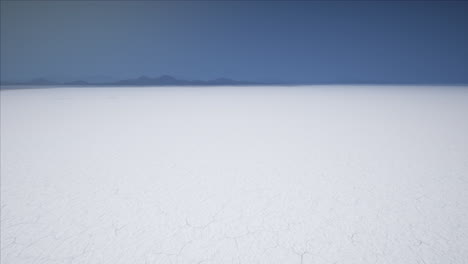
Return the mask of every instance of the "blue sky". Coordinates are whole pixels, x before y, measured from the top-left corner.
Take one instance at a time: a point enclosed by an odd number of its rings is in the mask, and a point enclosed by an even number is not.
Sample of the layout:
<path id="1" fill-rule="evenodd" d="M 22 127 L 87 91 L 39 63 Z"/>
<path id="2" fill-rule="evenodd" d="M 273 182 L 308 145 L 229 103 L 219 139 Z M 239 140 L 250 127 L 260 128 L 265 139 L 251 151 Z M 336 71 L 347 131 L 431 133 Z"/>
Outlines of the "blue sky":
<path id="1" fill-rule="evenodd" d="M 186 79 L 210 79 L 222 77 L 254 81 L 278 81 L 295 83 L 333 82 L 350 83 L 369 82 L 394 83 L 468 83 L 468 2 L 407 1 L 337 1 L 333 2 L 279 1 L 172 1 L 1 1 L 1 80 L 23 80 L 40 77 L 63 79 L 85 79 L 94 76 L 106 76 L 118 79 L 137 77 L 141 75 L 156 76 L 167 74 Z"/>

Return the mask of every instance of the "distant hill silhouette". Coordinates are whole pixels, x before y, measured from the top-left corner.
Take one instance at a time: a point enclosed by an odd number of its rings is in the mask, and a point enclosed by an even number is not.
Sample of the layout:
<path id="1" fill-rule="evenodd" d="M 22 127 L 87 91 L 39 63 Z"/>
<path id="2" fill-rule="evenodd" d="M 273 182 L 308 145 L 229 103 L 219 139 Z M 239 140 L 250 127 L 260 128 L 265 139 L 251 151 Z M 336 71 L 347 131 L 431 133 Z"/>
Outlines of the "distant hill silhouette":
<path id="1" fill-rule="evenodd" d="M 125 79 L 113 82 L 109 82 L 105 83 L 101 82 L 91 82 L 80 80 L 65 82 L 56 82 L 43 78 L 39 78 L 23 82 L 1 82 L 2 85 L 23 85 L 46 86 L 60 85 L 93 86 L 193 86 L 226 85 L 249 85 L 262 84 L 260 83 L 234 80 L 226 78 L 217 78 L 219 79 L 205 81 L 201 80 L 187 80 L 177 79 L 169 75 L 162 75 L 162 76 L 153 78 L 146 76 L 142 76 L 132 79 Z"/>
<path id="2" fill-rule="evenodd" d="M 37 79 L 33 79 L 25 83 L 25 84 L 30 85 L 56 85 L 60 83 L 56 82 L 43 78 L 35 78 Z"/>
<path id="3" fill-rule="evenodd" d="M 221 78 L 213 80 L 204 81 L 200 80 L 185 80 L 177 79 L 171 76 L 167 75 L 163 75 L 159 77 L 151 78 L 146 76 L 142 76 L 135 79 L 131 79 L 121 80 L 117 82 L 109 83 L 107 84 L 112 85 L 125 85 L 148 86 L 185 86 L 208 85 L 244 85 L 259 84 L 259 83 L 243 81 L 238 81 L 226 78 Z"/>
<path id="4" fill-rule="evenodd" d="M 62 84 L 67 85 L 87 85 L 91 84 L 85 81 L 73 81 L 71 82 L 65 82 Z"/>

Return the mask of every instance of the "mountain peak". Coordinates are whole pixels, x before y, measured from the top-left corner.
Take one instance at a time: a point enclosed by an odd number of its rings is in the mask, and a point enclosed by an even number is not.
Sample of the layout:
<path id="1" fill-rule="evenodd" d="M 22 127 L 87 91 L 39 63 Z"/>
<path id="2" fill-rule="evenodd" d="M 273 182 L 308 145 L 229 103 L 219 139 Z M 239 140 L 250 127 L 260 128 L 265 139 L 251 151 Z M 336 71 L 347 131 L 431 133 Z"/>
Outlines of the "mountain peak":
<path id="1" fill-rule="evenodd" d="M 169 75 L 162 75 L 157 79 L 162 80 L 170 80 L 172 81 L 177 79 Z"/>

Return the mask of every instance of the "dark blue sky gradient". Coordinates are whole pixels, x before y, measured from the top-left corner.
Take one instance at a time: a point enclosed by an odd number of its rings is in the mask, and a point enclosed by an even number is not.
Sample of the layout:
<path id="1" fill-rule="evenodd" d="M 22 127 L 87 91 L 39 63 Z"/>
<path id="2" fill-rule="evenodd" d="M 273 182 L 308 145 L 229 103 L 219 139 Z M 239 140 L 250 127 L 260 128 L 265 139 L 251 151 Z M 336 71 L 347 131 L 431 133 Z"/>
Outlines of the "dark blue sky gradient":
<path id="1" fill-rule="evenodd" d="M 167 74 L 186 79 L 209 79 L 223 77 L 254 81 L 278 81 L 296 83 L 336 82 L 341 83 L 379 82 L 384 83 L 468 83 L 468 2 L 378 1 L 363 2 L 343 1 L 336 2 L 276 1 L 272 2 L 220 1 L 159 1 L 1 1 L 1 80 L 22 80 L 40 77 L 60 79 L 84 79 L 103 75 L 118 79 L 136 77 L 141 75 L 156 76 Z"/>

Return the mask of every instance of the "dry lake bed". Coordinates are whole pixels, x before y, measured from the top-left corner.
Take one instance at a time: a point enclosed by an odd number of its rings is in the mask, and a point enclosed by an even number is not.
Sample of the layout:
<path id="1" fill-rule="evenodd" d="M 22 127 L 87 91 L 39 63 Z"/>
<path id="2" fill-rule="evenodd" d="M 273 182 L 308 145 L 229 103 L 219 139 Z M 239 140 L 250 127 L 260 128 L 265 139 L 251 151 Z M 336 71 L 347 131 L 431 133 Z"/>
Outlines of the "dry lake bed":
<path id="1" fill-rule="evenodd" d="M 255 87 L 125 87 L 26 89 L 1 91 L 1 264 L 46 263 L 90 263 L 94 264 L 163 263 L 324 263 L 389 263 L 393 264 L 468 263 L 468 87 L 337 86 Z"/>

